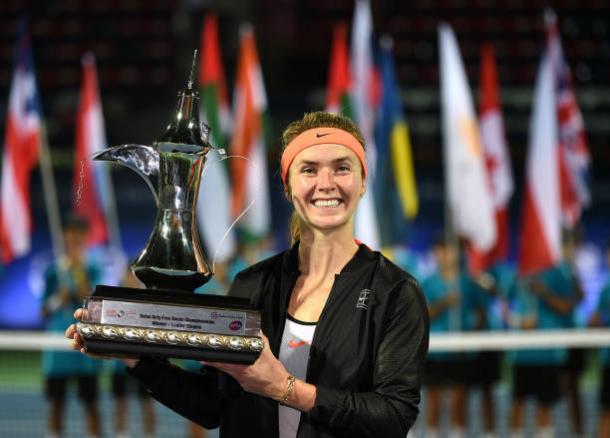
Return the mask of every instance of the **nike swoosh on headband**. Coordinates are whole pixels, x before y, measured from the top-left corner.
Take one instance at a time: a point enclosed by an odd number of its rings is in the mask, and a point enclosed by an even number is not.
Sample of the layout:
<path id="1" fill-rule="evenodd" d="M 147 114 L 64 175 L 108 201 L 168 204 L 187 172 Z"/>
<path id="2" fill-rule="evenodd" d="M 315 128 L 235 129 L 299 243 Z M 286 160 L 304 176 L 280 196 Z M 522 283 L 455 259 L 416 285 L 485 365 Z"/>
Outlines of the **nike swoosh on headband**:
<path id="1" fill-rule="evenodd" d="M 325 136 L 330 135 L 330 133 L 317 133 L 316 136 L 318 138 Z"/>

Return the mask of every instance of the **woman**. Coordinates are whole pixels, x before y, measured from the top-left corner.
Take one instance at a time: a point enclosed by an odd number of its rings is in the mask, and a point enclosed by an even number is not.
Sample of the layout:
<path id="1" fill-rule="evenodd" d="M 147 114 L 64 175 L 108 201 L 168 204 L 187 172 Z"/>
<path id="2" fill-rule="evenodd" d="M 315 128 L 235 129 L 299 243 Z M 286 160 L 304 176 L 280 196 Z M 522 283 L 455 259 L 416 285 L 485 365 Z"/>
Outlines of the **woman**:
<path id="1" fill-rule="evenodd" d="M 287 197 L 295 208 L 291 229 L 294 240 L 292 248 L 242 271 L 233 284 L 230 294 L 249 297 L 260 312 L 265 347 L 258 360 L 251 366 L 207 362 L 202 374 L 189 374 L 162 361 L 146 358 L 126 362 L 131 374 L 147 386 L 155 398 L 184 416 L 209 428 L 221 427 L 221 437 L 329 437 L 336 436 L 405 437 L 418 415 L 420 378 L 428 346 L 428 316 L 425 302 L 417 281 L 382 256 L 354 240 L 353 221 L 355 210 L 367 186 L 363 137 L 349 119 L 326 113 L 311 113 L 288 126 L 283 135 L 285 147 L 281 159 L 281 174 Z M 74 338 L 75 348 L 81 348 L 81 341 L 70 327 L 66 335 Z"/>

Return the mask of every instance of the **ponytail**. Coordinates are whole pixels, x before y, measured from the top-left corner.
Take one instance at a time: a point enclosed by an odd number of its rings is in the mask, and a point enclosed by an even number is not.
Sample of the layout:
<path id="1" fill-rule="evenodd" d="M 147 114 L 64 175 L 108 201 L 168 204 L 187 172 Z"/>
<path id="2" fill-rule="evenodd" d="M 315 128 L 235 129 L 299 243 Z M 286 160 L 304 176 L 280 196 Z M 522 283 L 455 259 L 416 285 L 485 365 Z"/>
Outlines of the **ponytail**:
<path id="1" fill-rule="evenodd" d="M 290 228 L 290 245 L 292 246 L 301 238 L 300 231 L 301 233 L 300 226 L 300 219 L 296 211 L 293 210 L 290 219 L 290 224 L 289 222 Z"/>

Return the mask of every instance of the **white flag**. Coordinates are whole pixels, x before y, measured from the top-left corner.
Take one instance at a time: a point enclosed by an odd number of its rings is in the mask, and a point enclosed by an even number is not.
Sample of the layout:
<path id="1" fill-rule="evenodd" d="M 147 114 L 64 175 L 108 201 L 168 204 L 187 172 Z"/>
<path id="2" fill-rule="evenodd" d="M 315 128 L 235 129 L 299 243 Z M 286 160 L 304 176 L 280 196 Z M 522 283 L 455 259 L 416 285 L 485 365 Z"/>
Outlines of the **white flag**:
<path id="1" fill-rule="evenodd" d="M 493 201 L 486 173 L 483 151 L 481 145 L 476 116 L 465 72 L 454 33 L 449 25 L 443 23 L 439 28 L 441 91 L 441 98 L 447 194 L 452 224 L 456 233 L 465 238 L 478 250 L 487 251 L 496 243 L 496 227 Z"/>
<path id="2" fill-rule="evenodd" d="M 356 213 L 355 222 L 355 237 L 374 249 L 378 249 L 380 245 L 379 233 L 373 196 L 374 190 L 376 150 L 373 133 L 374 109 L 370 99 L 372 91 L 374 73 L 372 50 L 372 20 L 369 0 L 357 0 L 355 8 L 352 29 L 352 69 L 354 77 L 353 98 L 355 113 L 355 119 L 365 139 L 367 150 L 367 160 L 368 174 L 366 183 L 367 189 L 365 194 L 361 200 Z"/>

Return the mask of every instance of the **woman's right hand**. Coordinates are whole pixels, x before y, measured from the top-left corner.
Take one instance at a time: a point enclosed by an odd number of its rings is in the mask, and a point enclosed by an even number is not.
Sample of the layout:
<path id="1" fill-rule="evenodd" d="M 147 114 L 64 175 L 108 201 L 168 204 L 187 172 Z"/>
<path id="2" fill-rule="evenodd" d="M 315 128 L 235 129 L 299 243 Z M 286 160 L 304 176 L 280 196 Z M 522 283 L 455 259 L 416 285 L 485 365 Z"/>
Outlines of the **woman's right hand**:
<path id="1" fill-rule="evenodd" d="M 89 357 L 96 359 L 118 359 L 113 357 L 98 355 L 87 352 L 83 337 L 77 332 L 75 324 L 71 324 L 66 330 L 65 337 L 71 340 L 71 348 L 76 351 L 79 351 Z M 139 358 L 122 358 L 120 359 L 128 368 L 133 368 L 139 363 Z M 80 308 L 74 312 L 74 318 L 80 322 L 85 315 L 86 309 Z"/>

